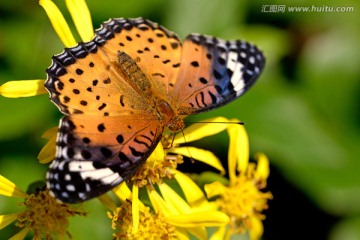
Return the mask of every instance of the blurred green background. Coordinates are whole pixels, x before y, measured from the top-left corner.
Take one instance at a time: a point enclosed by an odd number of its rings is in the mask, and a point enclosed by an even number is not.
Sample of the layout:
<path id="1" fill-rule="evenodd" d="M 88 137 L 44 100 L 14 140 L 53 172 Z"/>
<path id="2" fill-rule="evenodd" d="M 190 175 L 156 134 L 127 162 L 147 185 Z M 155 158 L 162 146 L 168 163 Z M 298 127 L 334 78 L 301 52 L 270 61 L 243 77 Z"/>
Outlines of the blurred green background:
<path id="1" fill-rule="evenodd" d="M 360 239 L 360 76 L 360 1 L 259 1 L 219 0 L 151 0 L 145 1 L 87 0 L 95 28 L 110 17 L 135 17 L 142 16 L 150 19 L 177 33 L 183 39 L 188 33 L 197 32 L 227 39 L 243 39 L 255 43 L 264 51 L 267 58 L 266 68 L 257 84 L 244 96 L 240 99 L 219 109 L 194 117 L 199 120 L 218 115 L 239 118 L 244 122 L 250 138 L 251 153 L 261 151 L 267 154 L 271 163 L 271 172 L 268 188 L 275 195 L 266 214 L 264 239 L 316 239 L 345 240 Z M 62 51 L 63 47 L 53 30 L 45 13 L 36 0 L 0 0 L 0 85 L 10 80 L 46 78 L 45 70 L 51 63 L 51 56 Z M 40 137 L 50 127 L 56 126 L 61 115 L 46 95 L 29 98 L 9 99 L 0 96 L 0 173 L 24 189 L 33 181 L 42 180 L 47 167 L 37 163 L 36 156 L 46 141 Z M 111 239 L 110 221 L 104 213 L 105 208 L 95 199 L 87 204 L 91 210 L 89 217 L 72 220 L 70 230 L 75 239 Z M 0 196 L 0 215 L 18 211 L 16 204 L 19 200 Z M 217 140 L 206 140 L 203 144 L 221 156 L 228 150 L 226 142 Z M 17 231 L 13 226 L 0 231 L 0 239 L 6 239 Z M 291 11 L 291 7 L 310 7 L 318 7 L 317 12 Z M 67 19 L 72 24 L 63 0 L 55 0 Z M 353 7 L 349 12 L 331 12 L 327 7 Z"/>

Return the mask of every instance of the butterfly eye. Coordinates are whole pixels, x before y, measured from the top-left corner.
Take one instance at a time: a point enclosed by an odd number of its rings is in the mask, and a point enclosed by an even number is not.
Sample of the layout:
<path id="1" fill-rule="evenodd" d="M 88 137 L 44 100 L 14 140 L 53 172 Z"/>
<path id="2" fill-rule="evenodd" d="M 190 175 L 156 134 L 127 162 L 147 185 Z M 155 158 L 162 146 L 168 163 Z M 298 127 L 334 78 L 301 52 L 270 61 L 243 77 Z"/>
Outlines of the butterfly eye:
<path id="1" fill-rule="evenodd" d="M 181 130 L 185 128 L 185 124 L 183 120 L 177 117 L 177 118 L 173 120 L 169 126 L 169 129 L 172 131 L 177 131 Z"/>

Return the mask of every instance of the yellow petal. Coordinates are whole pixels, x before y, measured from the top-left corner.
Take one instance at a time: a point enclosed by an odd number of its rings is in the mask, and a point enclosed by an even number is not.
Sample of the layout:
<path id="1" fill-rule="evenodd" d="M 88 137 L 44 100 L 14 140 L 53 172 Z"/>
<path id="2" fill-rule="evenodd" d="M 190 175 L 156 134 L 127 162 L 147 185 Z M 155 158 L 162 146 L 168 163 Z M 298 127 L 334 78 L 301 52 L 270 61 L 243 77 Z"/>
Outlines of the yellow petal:
<path id="1" fill-rule="evenodd" d="M 235 169 L 237 165 L 237 170 L 241 172 L 245 172 L 248 164 L 249 158 L 249 142 L 247 134 L 245 129 L 243 125 L 233 124 L 228 126 L 228 132 L 230 140 L 228 153 L 229 177 L 232 182 L 236 177 L 236 173 Z M 234 119 L 231 121 L 235 121 L 238 119 Z"/>
<path id="2" fill-rule="evenodd" d="M 44 85 L 45 80 L 42 80 L 39 79 L 35 80 L 23 80 L 11 81 L 7 82 L 0 86 L 0 94 L 5 97 L 12 98 L 25 97 L 29 97 L 43 94 L 48 93 L 45 88 Z"/>
<path id="3" fill-rule="evenodd" d="M 84 0 L 66 0 L 67 9 L 68 8 L 73 20 L 77 30 L 82 40 L 82 41 L 87 42 L 93 39 L 94 33 L 90 12 L 86 3 Z"/>
<path id="4" fill-rule="evenodd" d="M 205 240 L 209 239 L 207 237 L 207 232 L 205 227 L 190 227 L 185 229 L 190 232 L 192 235 L 196 237 L 196 239 Z"/>
<path id="5" fill-rule="evenodd" d="M 159 205 L 157 201 L 158 199 L 156 198 L 162 198 L 158 194 L 152 187 L 147 185 L 146 188 L 149 199 L 152 206 L 156 214 L 157 213 L 158 213 L 160 209 Z"/>
<path id="6" fill-rule="evenodd" d="M 220 227 L 216 230 L 214 234 L 213 233 L 209 240 L 223 240 L 225 236 L 226 230 L 226 226 L 222 226 Z"/>
<path id="7" fill-rule="evenodd" d="M 116 187 L 112 190 L 116 196 L 120 199 L 121 202 L 125 202 L 127 199 L 131 199 L 131 195 L 132 195 L 130 190 L 126 184 L 127 183 L 123 182 L 121 184 Z"/>
<path id="8" fill-rule="evenodd" d="M 201 122 L 193 124 L 182 131 L 175 135 L 174 142 L 172 142 L 176 145 L 183 143 L 188 143 L 192 141 L 198 140 L 205 137 L 217 134 L 222 131 L 226 129 L 228 124 L 225 123 L 229 121 L 229 120 L 223 117 L 217 117 L 215 118 L 209 119 L 203 121 L 208 123 L 201 123 Z"/>
<path id="9" fill-rule="evenodd" d="M 217 206 L 216 202 L 208 202 L 203 192 L 194 181 L 193 181 L 186 175 L 179 171 L 175 170 L 174 171 L 174 176 L 181 188 L 184 194 L 187 201 L 191 206 L 191 210 L 195 212 L 195 211 L 199 211 L 216 210 Z"/>
<path id="10" fill-rule="evenodd" d="M 177 147 L 173 149 L 172 149 L 168 152 L 179 154 L 202 162 L 215 168 L 221 172 L 221 174 L 225 174 L 225 170 L 222 165 L 219 159 L 210 151 L 193 147 L 187 146 L 189 147 Z"/>
<path id="11" fill-rule="evenodd" d="M 176 239 L 183 240 L 188 240 L 190 239 L 189 235 L 185 229 L 181 228 L 176 228 L 175 231 Z"/>
<path id="12" fill-rule="evenodd" d="M 132 227 L 132 234 L 133 234 L 137 233 L 139 225 L 139 202 L 140 202 L 138 198 L 138 187 L 137 185 L 133 185 L 132 192 L 132 218 L 133 222 Z"/>
<path id="13" fill-rule="evenodd" d="M 229 223 L 230 219 L 229 218 L 225 213 L 218 211 L 207 211 L 203 212 L 197 212 L 186 214 L 177 215 L 173 215 L 166 217 L 166 222 L 171 224 L 175 226 L 187 228 L 198 227 L 210 227 L 223 226 Z"/>
<path id="14" fill-rule="evenodd" d="M 20 198 L 26 198 L 27 196 L 27 194 L 20 189 L 12 182 L 1 175 L 0 176 L 0 195 L 15 197 Z"/>
<path id="15" fill-rule="evenodd" d="M 225 191 L 226 187 L 221 183 L 216 181 L 216 182 L 211 183 L 209 184 L 205 184 L 204 186 L 204 190 L 206 193 L 208 198 L 212 198 L 212 197 L 220 195 Z"/>
<path id="16" fill-rule="evenodd" d="M 104 194 L 102 195 L 98 197 L 97 197 L 102 204 L 110 210 L 113 211 L 115 211 L 117 207 L 117 205 L 113 199 L 107 194 Z"/>
<path id="17" fill-rule="evenodd" d="M 11 240 L 23 240 L 26 236 L 30 230 L 30 228 L 28 227 L 24 227 L 21 231 L 14 235 L 10 238 L 8 239 Z"/>
<path id="18" fill-rule="evenodd" d="M 237 151 L 238 145 L 236 133 L 237 133 L 235 126 L 229 126 L 229 128 L 227 129 L 229 137 L 230 137 L 229 143 L 228 154 L 228 169 L 229 179 L 230 181 L 234 181 L 235 178 L 236 180 L 236 171 L 237 155 Z"/>
<path id="19" fill-rule="evenodd" d="M 57 135 L 58 131 L 58 126 L 51 128 L 44 132 L 41 137 L 45 139 L 49 139 L 48 140 L 52 138 L 53 136 Z"/>
<path id="20" fill-rule="evenodd" d="M 58 127 L 54 127 L 50 129 L 49 129 L 43 133 L 42 138 L 48 139 L 49 140 L 41 150 L 38 156 L 38 159 L 40 163 L 45 164 L 50 162 L 55 158 L 56 148 L 56 141 L 58 129 Z"/>
<path id="21" fill-rule="evenodd" d="M 166 203 L 162 197 L 153 189 L 152 189 L 149 187 L 147 187 L 147 192 L 151 203 L 156 213 L 158 214 L 160 213 L 164 215 L 165 217 L 170 215 L 173 213 L 177 213 L 177 211 L 173 206 L 166 204 Z"/>
<path id="22" fill-rule="evenodd" d="M 249 160 L 249 139 L 246 131 L 244 126 L 242 125 L 237 125 L 238 129 L 238 139 L 237 141 L 239 146 L 238 148 L 238 152 L 237 153 L 238 155 L 237 160 L 238 158 L 237 166 L 237 170 L 241 172 L 245 171 L 247 167 Z"/>
<path id="23" fill-rule="evenodd" d="M 268 177 L 270 172 L 269 165 L 269 161 L 266 155 L 262 153 L 257 153 L 255 156 L 256 161 L 257 159 L 257 167 L 255 171 L 255 179 L 259 179 L 266 180 Z"/>
<path id="24" fill-rule="evenodd" d="M 40 0 L 39 3 L 44 9 L 55 31 L 60 39 L 66 47 L 72 47 L 76 45 L 76 42 L 74 38 L 66 21 L 60 11 L 54 3 L 50 0 Z"/>
<path id="25" fill-rule="evenodd" d="M 151 163 L 155 165 L 158 162 L 163 160 L 165 156 L 164 148 L 163 147 L 161 143 L 161 141 L 157 146 L 153 152 L 149 157 L 147 160 L 146 164 L 148 164 L 150 168 L 151 167 Z"/>
<path id="26" fill-rule="evenodd" d="M 38 156 L 38 159 L 40 163 L 45 164 L 50 162 L 53 160 L 54 160 L 56 152 L 56 143 L 57 135 L 53 135 L 53 136 L 45 145 L 41 150 Z"/>
<path id="27" fill-rule="evenodd" d="M 203 201 L 206 201 L 205 197 L 202 190 L 196 185 L 194 181 L 186 175 L 179 171 L 175 170 L 175 174 L 174 176 L 181 188 L 183 192 L 188 203 L 192 205 L 193 204 L 198 204 Z"/>
<path id="28" fill-rule="evenodd" d="M 128 200 L 132 200 L 133 202 L 133 194 L 127 185 L 126 182 L 122 182 L 116 187 L 111 191 L 117 196 L 117 197 L 121 202 L 125 202 Z M 143 211 L 145 206 L 144 205 L 142 202 L 138 201 L 138 207 L 139 211 Z"/>
<path id="29" fill-rule="evenodd" d="M 252 226 L 248 229 L 250 237 L 251 240 L 257 240 L 261 239 L 261 237 L 263 233 L 263 226 L 262 222 L 259 218 L 255 217 L 252 217 L 248 220 L 250 220 L 250 226 Z"/>
<path id="30" fill-rule="evenodd" d="M 13 222 L 17 219 L 17 214 L 9 214 L 7 215 L 0 215 L 0 230 L 4 228 Z"/>
<path id="31" fill-rule="evenodd" d="M 172 207 L 169 209 L 176 210 L 171 213 L 174 215 L 184 213 L 189 213 L 191 212 L 191 208 L 190 207 L 186 202 L 186 201 L 179 196 L 175 191 L 166 184 L 164 183 L 158 185 L 164 200 L 165 200 L 166 204 Z"/>

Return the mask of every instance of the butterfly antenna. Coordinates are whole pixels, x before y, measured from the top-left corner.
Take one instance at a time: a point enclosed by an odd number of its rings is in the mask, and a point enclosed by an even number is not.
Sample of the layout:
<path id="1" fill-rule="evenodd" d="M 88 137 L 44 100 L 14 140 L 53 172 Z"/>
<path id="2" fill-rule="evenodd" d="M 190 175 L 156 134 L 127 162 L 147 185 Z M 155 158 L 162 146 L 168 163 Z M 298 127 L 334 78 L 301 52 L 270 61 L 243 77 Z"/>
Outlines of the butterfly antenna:
<path id="1" fill-rule="evenodd" d="M 187 148 L 191 162 L 194 163 L 195 162 L 194 158 L 193 158 L 191 153 L 187 145 L 186 149 Z M 187 143 L 184 132 L 181 128 L 181 130 L 184 140 L 184 144 L 188 144 Z"/>
<path id="2" fill-rule="evenodd" d="M 205 121 L 201 121 L 197 122 L 187 121 L 186 123 L 196 124 L 207 123 L 213 123 L 220 124 L 218 123 L 223 124 L 234 124 L 241 125 L 245 125 L 245 123 L 240 121 L 234 122 L 215 122 Z"/>
<path id="3" fill-rule="evenodd" d="M 173 147 L 175 138 L 175 134 L 173 134 L 170 146 L 170 148 Z"/>

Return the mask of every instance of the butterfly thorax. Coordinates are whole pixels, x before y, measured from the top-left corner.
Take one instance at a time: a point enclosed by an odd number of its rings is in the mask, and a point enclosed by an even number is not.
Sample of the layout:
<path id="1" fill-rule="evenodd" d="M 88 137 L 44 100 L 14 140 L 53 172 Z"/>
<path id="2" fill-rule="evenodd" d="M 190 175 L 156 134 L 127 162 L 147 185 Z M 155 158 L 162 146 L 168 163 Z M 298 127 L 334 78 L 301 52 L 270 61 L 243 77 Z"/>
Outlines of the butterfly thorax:
<path id="1" fill-rule="evenodd" d="M 157 113 L 158 113 L 159 120 L 164 123 L 164 125 L 169 127 L 169 129 L 173 131 L 177 131 L 182 129 L 186 126 L 185 125 L 183 121 L 173 109 L 169 103 L 163 99 L 161 99 L 157 98 L 155 104 Z"/>
<path id="2" fill-rule="evenodd" d="M 119 66 L 122 72 L 125 76 L 125 80 L 137 91 L 146 99 L 153 99 L 153 103 L 159 120 L 164 126 L 168 126 L 170 130 L 175 131 L 182 130 L 185 126 L 183 120 L 179 118 L 175 110 L 172 108 L 170 103 L 163 99 L 156 96 L 152 89 L 150 81 L 146 74 L 145 75 L 134 59 L 124 52 L 118 51 L 118 60 Z"/>

